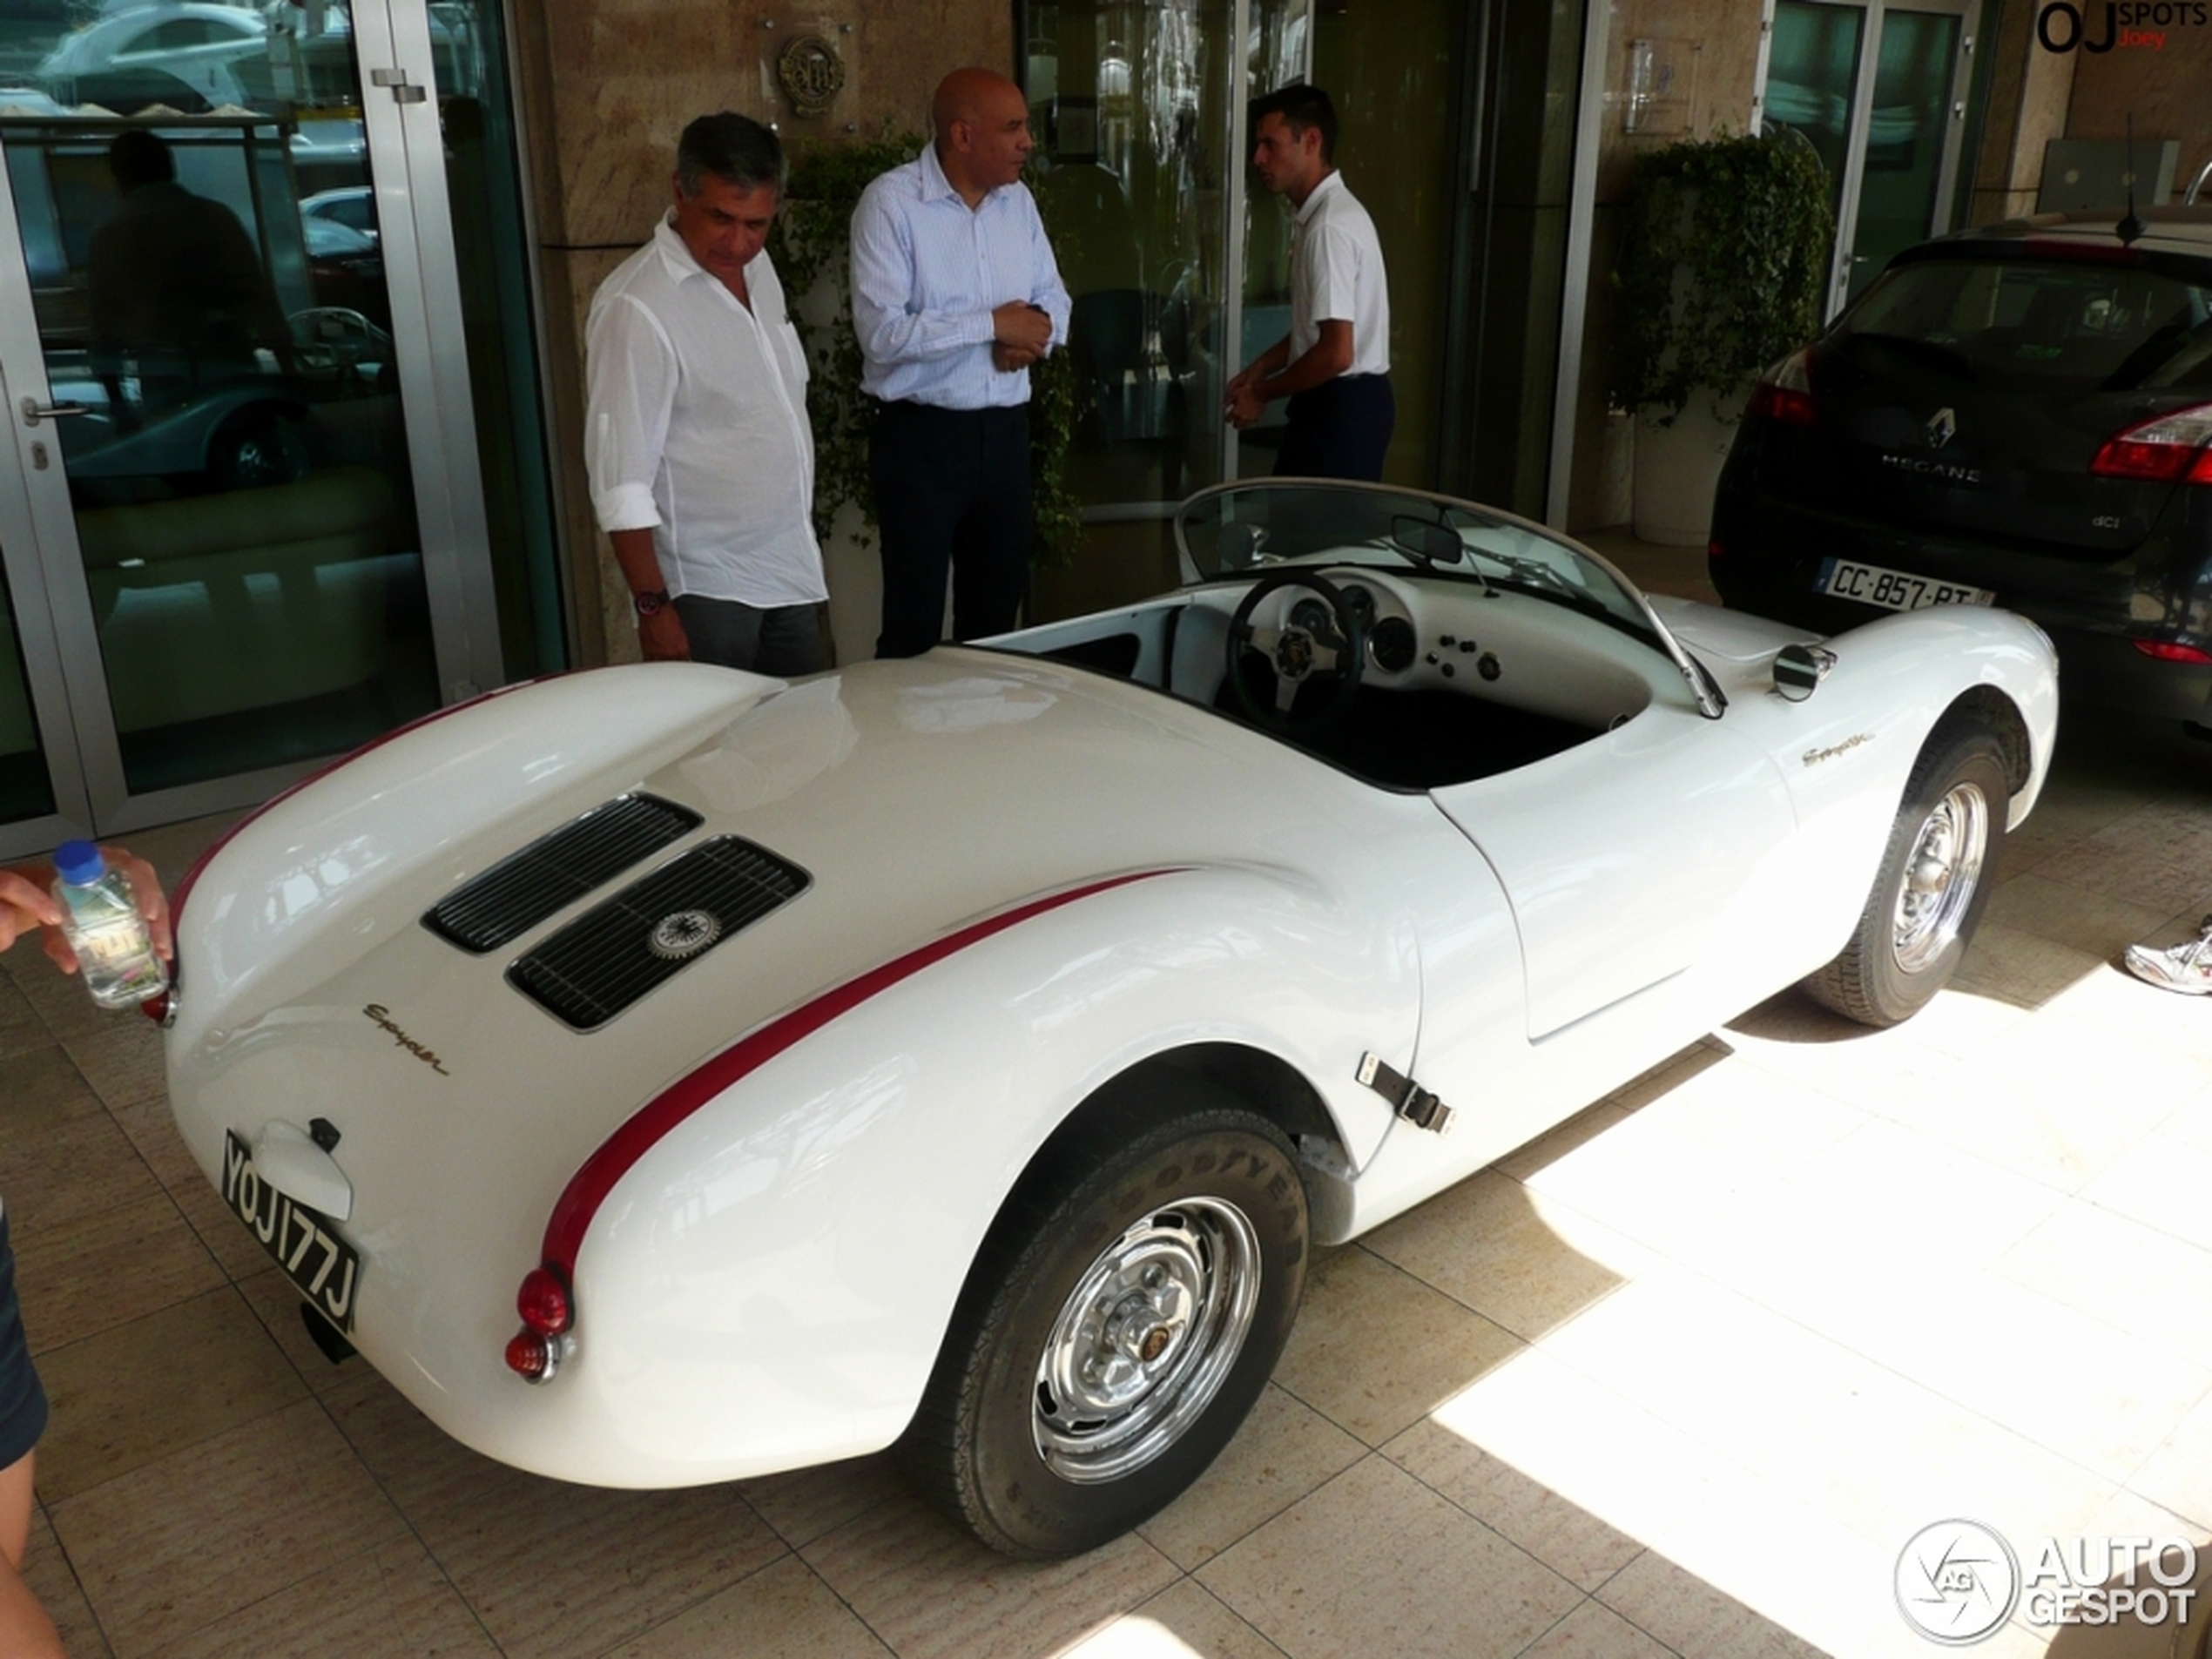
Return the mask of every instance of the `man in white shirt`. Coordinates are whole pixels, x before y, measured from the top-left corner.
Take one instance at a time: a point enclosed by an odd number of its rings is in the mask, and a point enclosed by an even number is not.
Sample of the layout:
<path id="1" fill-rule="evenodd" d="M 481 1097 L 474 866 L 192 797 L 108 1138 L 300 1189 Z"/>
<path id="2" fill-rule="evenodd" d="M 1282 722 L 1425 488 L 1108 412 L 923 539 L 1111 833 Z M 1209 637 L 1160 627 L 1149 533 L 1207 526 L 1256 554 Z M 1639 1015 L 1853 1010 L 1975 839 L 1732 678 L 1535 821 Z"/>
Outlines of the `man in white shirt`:
<path id="1" fill-rule="evenodd" d="M 814 452 L 805 403 L 807 364 L 764 242 L 781 200 L 786 166 L 776 134 L 749 118 L 726 111 L 692 121 L 679 139 L 671 208 L 649 242 L 610 274 L 595 295 L 587 323 L 586 463 L 595 512 L 634 597 L 642 653 L 649 660 L 698 660 L 786 678 L 826 667 L 819 609 L 827 594 L 812 520 Z"/>
<path id="2" fill-rule="evenodd" d="M 1334 169 L 1337 116 L 1325 91 L 1298 84 L 1252 101 L 1252 164 L 1267 190 L 1287 199 L 1294 210 L 1291 277 L 1292 312 L 1290 333 L 1228 382 L 1225 416 L 1239 430 L 1258 422 L 1270 401 L 1287 397 L 1287 426 L 1275 469 L 1277 475 L 1379 480 L 1394 421 L 1394 402 L 1389 382 L 1389 311 L 1385 266 L 1373 222 Z"/>
<path id="3" fill-rule="evenodd" d="M 871 477 L 880 528 L 884 594 L 879 657 L 917 656 L 940 642 L 949 565 L 955 638 L 966 640 L 1011 629 L 1026 588 L 1032 529 L 1028 368 L 1065 341 L 1070 307 L 1035 202 L 1020 179 L 1032 147 L 1027 101 L 1015 84 L 994 71 L 968 67 L 947 76 L 933 98 L 934 141 L 914 160 L 872 181 L 852 218 L 851 287 L 867 393 L 880 401 L 871 437 Z"/>

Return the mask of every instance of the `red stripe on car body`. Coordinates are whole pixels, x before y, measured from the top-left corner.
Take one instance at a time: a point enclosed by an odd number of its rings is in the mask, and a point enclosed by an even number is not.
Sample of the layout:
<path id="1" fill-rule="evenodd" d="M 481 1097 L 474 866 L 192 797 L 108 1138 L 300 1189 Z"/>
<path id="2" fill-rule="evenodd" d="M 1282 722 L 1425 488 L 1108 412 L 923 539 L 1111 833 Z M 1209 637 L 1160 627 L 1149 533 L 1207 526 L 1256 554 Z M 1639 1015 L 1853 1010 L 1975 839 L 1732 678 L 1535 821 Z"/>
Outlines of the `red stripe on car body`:
<path id="1" fill-rule="evenodd" d="M 1042 914 L 1097 894 L 1175 871 L 1155 869 L 1110 878 L 1035 900 L 963 927 L 873 968 L 769 1022 L 670 1086 L 619 1127 L 573 1175 L 548 1220 L 541 1258 L 572 1287 L 577 1254 L 600 1206 L 619 1180 L 659 1141 L 720 1093 L 840 1016 L 894 985 L 975 943 Z"/>

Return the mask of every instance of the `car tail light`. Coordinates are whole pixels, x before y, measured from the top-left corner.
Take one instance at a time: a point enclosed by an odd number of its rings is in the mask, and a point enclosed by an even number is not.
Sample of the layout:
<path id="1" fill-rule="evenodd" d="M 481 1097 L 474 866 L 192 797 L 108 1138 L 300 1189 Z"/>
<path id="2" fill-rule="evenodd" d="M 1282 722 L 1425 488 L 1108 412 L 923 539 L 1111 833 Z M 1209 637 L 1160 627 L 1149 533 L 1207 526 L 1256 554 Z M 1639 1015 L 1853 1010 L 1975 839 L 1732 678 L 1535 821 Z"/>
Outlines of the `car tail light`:
<path id="1" fill-rule="evenodd" d="M 2191 664 L 2212 664 L 2212 654 L 2198 647 L 2171 642 L 2137 638 L 2131 643 L 2139 652 L 2157 661 Z"/>
<path id="2" fill-rule="evenodd" d="M 2204 404 L 2164 415 L 2116 434 L 2102 445 L 2090 464 L 2092 475 L 2139 482 L 2212 484 L 2212 404 Z"/>
<path id="3" fill-rule="evenodd" d="M 561 1338 L 543 1336 L 527 1330 L 518 1332 L 505 1347 L 505 1363 L 525 1381 L 536 1384 L 550 1380 L 557 1370 L 563 1345 Z"/>
<path id="4" fill-rule="evenodd" d="M 1726 557 L 1727 550 L 1723 543 L 1716 539 L 1709 541 L 1708 552 L 1710 559 L 1721 559 Z"/>
<path id="5" fill-rule="evenodd" d="M 526 1327 L 542 1335 L 557 1336 L 570 1329 L 572 1314 L 567 1289 L 558 1275 L 549 1268 L 542 1266 L 533 1270 L 524 1278 L 517 1296 L 517 1308 Z"/>
<path id="6" fill-rule="evenodd" d="M 1755 387 L 1746 412 L 1750 418 L 1800 426 L 1814 425 L 1815 411 L 1808 369 L 1808 351 L 1800 348 L 1767 371 Z"/>

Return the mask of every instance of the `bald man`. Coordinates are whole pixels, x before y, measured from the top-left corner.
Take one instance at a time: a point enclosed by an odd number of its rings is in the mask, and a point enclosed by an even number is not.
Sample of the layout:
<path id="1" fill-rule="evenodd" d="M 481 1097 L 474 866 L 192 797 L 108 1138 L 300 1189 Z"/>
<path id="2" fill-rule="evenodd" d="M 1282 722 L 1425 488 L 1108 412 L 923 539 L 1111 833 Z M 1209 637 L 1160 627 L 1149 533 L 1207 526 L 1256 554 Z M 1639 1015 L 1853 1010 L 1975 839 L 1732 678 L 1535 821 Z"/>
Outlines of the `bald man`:
<path id="1" fill-rule="evenodd" d="M 1030 366 L 1065 341 L 1070 305 L 1034 201 L 1020 178 L 1033 146 L 1024 96 L 1010 79 L 974 67 L 946 76 L 933 100 L 933 142 L 914 160 L 873 180 L 853 212 L 850 284 L 867 394 L 881 401 L 871 440 L 871 471 L 880 529 L 885 594 L 879 657 L 917 656 L 940 641 L 948 569 L 953 582 L 954 637 L 965 640 L 1011 629 L 1025 589 L 1032 529 L 1028 418 Z"/>

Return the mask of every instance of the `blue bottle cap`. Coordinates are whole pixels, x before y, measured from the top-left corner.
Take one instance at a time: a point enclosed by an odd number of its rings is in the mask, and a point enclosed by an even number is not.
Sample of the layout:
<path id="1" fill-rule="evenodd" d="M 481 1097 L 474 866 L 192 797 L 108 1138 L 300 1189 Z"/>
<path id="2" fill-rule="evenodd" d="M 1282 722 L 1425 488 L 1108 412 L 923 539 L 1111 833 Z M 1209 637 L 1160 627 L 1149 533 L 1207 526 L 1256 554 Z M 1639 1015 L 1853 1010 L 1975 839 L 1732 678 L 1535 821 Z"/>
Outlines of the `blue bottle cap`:
<path id="1" fill-rule="evenodd" d="M 63 843 L 54 853 L 54 865 L 61 879 L 71 885 L 89 885 L 98 880 L 105 874 L 106 867 L 99 849 L 92 842 L 78 840 Z"/>

